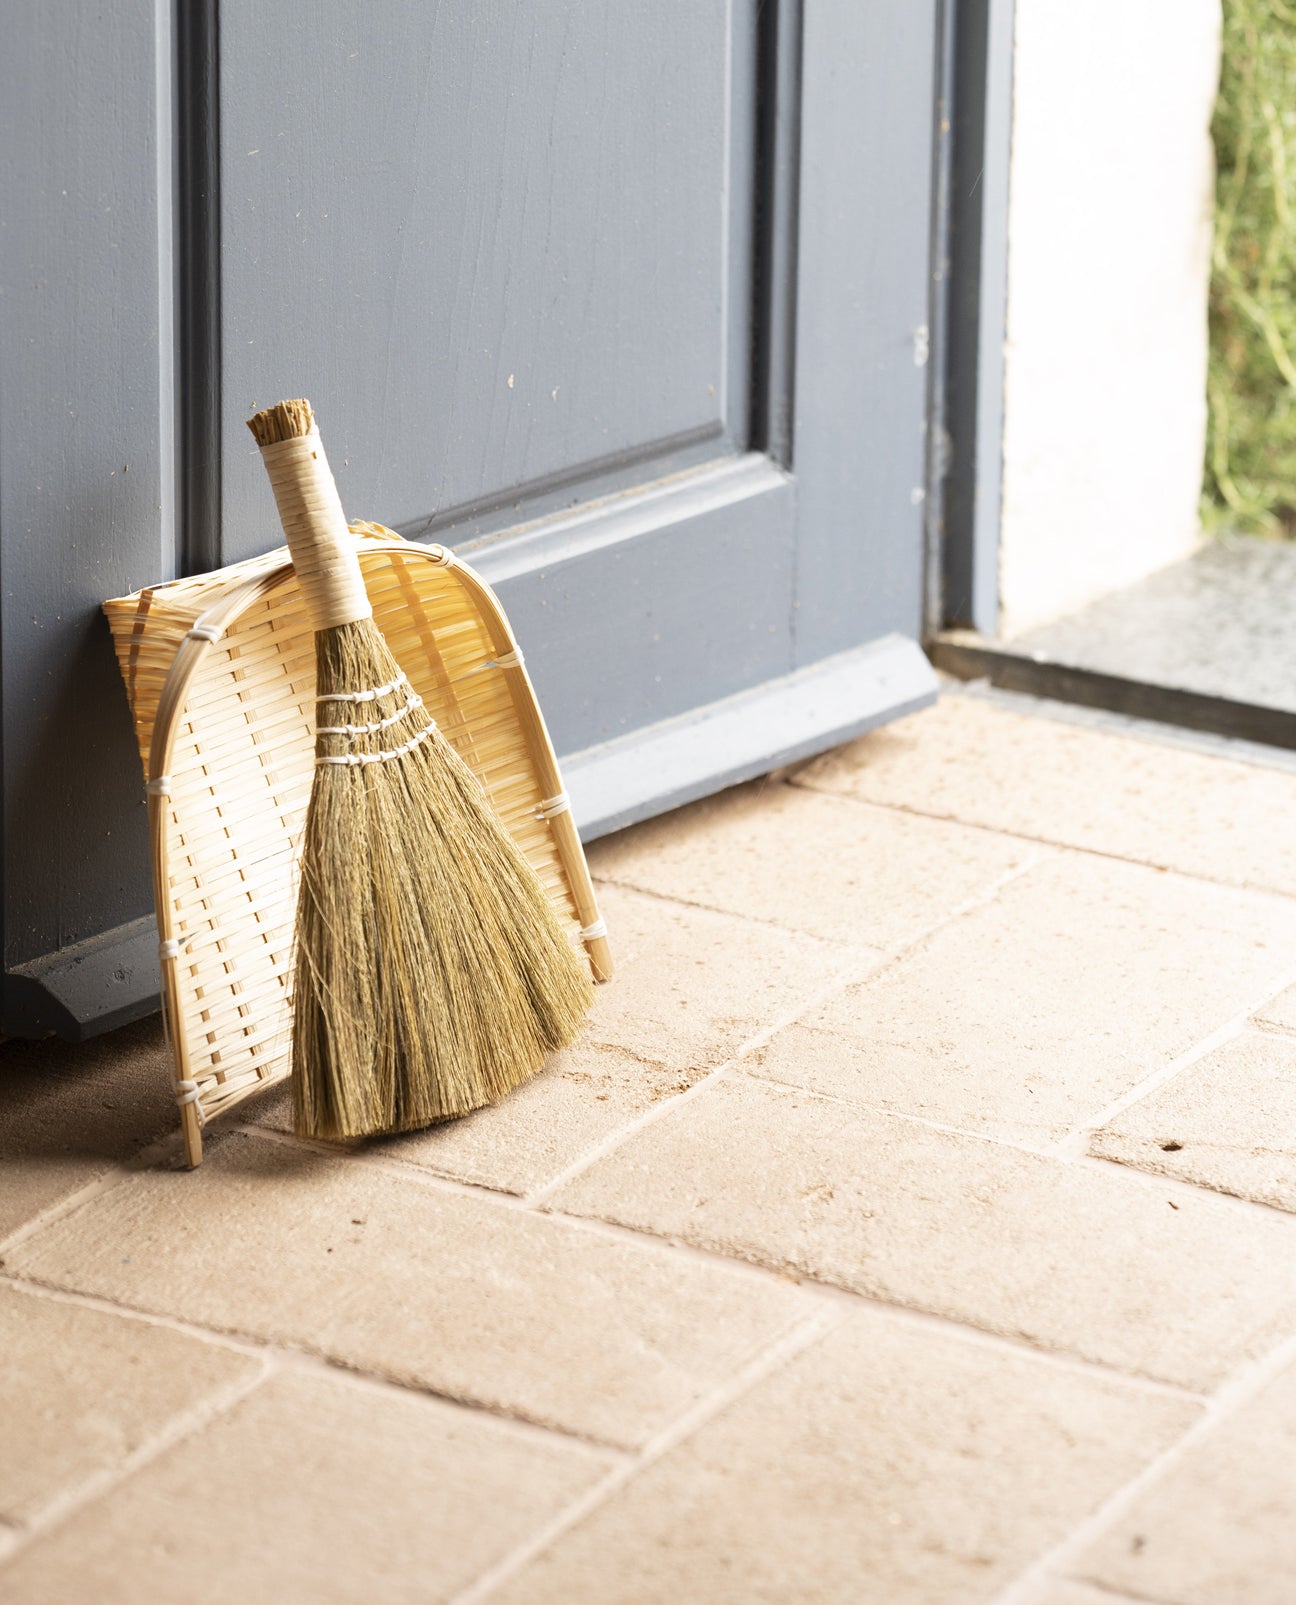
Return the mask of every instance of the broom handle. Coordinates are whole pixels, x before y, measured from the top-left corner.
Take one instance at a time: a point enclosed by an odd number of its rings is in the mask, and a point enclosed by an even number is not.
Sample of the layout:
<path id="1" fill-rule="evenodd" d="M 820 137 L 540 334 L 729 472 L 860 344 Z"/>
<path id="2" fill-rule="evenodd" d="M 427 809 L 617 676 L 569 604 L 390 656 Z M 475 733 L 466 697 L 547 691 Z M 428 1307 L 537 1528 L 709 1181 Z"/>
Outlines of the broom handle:
<path id="1" fill-rule="evenodd" d="M 260 449 L 272 486 L 292 561 L 314 629 L 318 631 L 372 617 L 372 609 L 363 582 L 354 537 L 350 534 L 318 430 L 312 427 L 309 433 L 264 445 Z"/>

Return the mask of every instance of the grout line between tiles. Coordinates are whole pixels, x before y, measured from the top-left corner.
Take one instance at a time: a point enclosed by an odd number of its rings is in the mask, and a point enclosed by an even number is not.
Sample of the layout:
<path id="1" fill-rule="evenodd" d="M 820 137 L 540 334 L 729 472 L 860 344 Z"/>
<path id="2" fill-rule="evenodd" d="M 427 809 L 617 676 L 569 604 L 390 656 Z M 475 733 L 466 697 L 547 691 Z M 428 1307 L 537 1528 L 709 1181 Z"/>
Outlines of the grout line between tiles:
<path id="1" fill-rule="evenodd" d="M 251 1375 L 215 1389 L 189 1408 L 178 1412 L 145 1443 L 112 1466 L 95 1473 L 74 1488 L 54 1497 L 18 1531 L 14 1538 L 0 1548 L 0 1568 L 6 1565 L 36 1540 L 57 1527 L 175 1446 L 222 1416 L 263 1384 L 273 1368 L 267 1356 L 261 1356 L 262 1366 Z"/>
<path id="2" fill-rule="evenodd" d="M 45 1282 L 19 1273 L 4 1271 L 0 1273 L 0 1286 L 28 1297 L 90 1310 L 170 1331 L 224 1349 L 235 1351 L 250 1357 L 259 1357 L 274 1347 L 248 1337 L 203 1326 L 183 1318 L 128 1305 L 104 1296 Z"/>
<path id="3" fill-rule="evenodd" d="M 596 884 L 604 884 L 661 902 L 741 920 L 791 936 L 806 939 L 837 951 L 875 957 L 878 965 L 859 980 L 868 980 L 945 927 L 967 914 L 994 901 L 1005 887 L 1056 855 L 1051 844 L 1027 841 L 1027 845 L 1035 849 L 1020 863 L 1003 872 L 978 891 L 892 947 L 883 947 L 867 942 L 846 942 L 774 920 L 766 920 L 717 904 L 691 900 L 636 883 L 607 876 L 593 877 Z"/>
<path id="4" fill-rule="evenodd" d="M 604 874 L 590 877 L 596 887 L 604 886 L 704 913 L 712 913 L 784 935 L 806 940 L 834 951 L 852 952 L 884 958 L 890 951 L 873 943 L 850 941 L 805 930 L 785 923 L 716 904 L 685 897 L 675 892 L 662 892 L 635 882 Z"/>
<path id="5" fill-rule="evenodd" d="M 631 1459 L 637 1452 L 622 1445 L 531 1419 L 479 1401 L 442 1392 L 427 1385 L 368 1371 L 308 1349 L 261 1338 L 241 1330 L 212 1328 L 185 1318 L 127 1304 L 107 1297 L 7 1273 L 0 1273 L 0 1286 L 25 1296 L 69 1305 L 167 1330 L 205 1344 L 266 1362 L 263 1378 L 284 1370 L 303 1371 L 393 1397 L 416 1398 L 446 1408 L 488 1418 L 522 1434 L 550 1442 L 557 1439 L 568 1446 L 604 1459 Z"/>
<path id="6" fill-rule="evenodd" d="M 21 1223 L 0 1241 L 0 1267 L 5 1255 L 45 1227 L 75 1212 L 85 1204 L 118 1186 L 129 1177 L 130 1173 L 125 1166 L 115 1165 L 76 1190 L 61 1197 L 53 1203 Z"/>
<path id="7" fill-rule="evenodd" d="M 1258 1014 L 1252 1019 L 1251 1024 L 1262 1033 L 1276 1038 L 1288 1040 L 1296 1040 L 1296 1026 L 1290 1025 L 1283 1022 L 1265 1018 L 1262 1014 Z"/>
<path id="8" fill-rule="evenodd" d="M 847 1109 L 857 1114 L 866 1113 L 968 1141 L 1001 1147 L 1034 1158 L 1081 1168 L 1099 1168 L 1110 1175 L 1113 1171 L 1146 1188 L 1159 1189 L 1164 1186 L 1188 1196 L 1200 1197 L 1204 1193 L 1225 1201 L 1231 1207 L 1263 1212 L 1269 1219 L 1289 1213 L 1278 1206 L 1179 1177 L 1169 1172 L 1153 1171 L 1126 1163 L 1122 1160 L 1056 1144 L 1037 1147 L 1017 1139 L 932 1121 L 905 1111 L 852 1100 L 798 1083 L 782 1081 L 743 1067 L 742 1075 L 766 1086 Z"/>
<path id="9" fill-rule="evenodd" d="M 793 776 L 787 783 L 809 792 L 837 798 L 862 808 L 883 810 L 961 827 L 989 835 L 1030 843 L 1064 853 L 1071 853 L 1131 865 L 1151 872 L 1169 874 L 1184 880 L 1289 902 L 1296 898 L 1296 893 L 1246 881 L 1223 879 L 1177 865 L 1097 847 L 1035 834 L 1026 830 L 986 824 L 957 815 L 934 812 L 906 803 L 884 802 L 821 786 L 813 786 Z"/>
<path id="10" fill-rule="evenodd" d="M 1011 1355 L 1094 1381 L 1110 1383 L 1203 1406 L 1209 1396 L 1184 1385 L 1125 1370 L 1100 1361 L 1091 1360 L 1075 1352 L 1041 1347 L 1025 1338 L 970 1325 L 938 1312 L 890 1303 L 884 1299 L 825 1283 L 804 1284 L 805 1290 L 812 1297 L 848 1307 L 864 1306 L 894 1321 L 928 1333 L 936 1333 L 1000 1355 Z"/>
<path id="11" fill-rule="evenodd" d="M 1195 1182 L 1168 1172 L 1146 1170 L 1106 1156 L 1105 1155 L 1062 1156 L 1062 1162 L 1109 1174 L 1116 1171 L 1149 1190 L 1173 1193 L 1196 1202 L 1207 1197 L 1236 1212 L 1245 1212 L 1253 1217 L 1262 1216 L 1271 1222 L 1294 1219 L 1293 1212 L 1280 1206 Z"/>
<path id="12" fill-rule="evenodd" d="M 541 1211 L 551 1197 L 590 1167 L 614 1153 L 633 1138 L 732 1074 L 737 1055 L 698 1080 L 683 1092 L 658 1102 L 587 1150 L 543 1184 L 520 1199 L 521 1207 L 534 1212 Z"/>
<path id="13" fill-rule="evenodd" d="M 369 1148 L 350 1148 L 254 1122 L 236 1123 L 231 1122 L 220 1135 L 238 1135 L 329 1160 L 352 1163 L 364 1169 L 406 1179 L 428 1187 L 462 1196 L 492 1201 L 501 1207 L 517 1210 L 524 1208 L 523 1199 L 517 1194 L 479 1182 L 467 1181 L 448 1175 L 399 1156 Z"/>
<path id="14" fill-rule="evenodd" d="M 764 1282 L 794 1286 L 806 1301 L 835 1303 L 897 1317 L 992 1350 L 1031 1357 L 1049 1366 L 1199 1402 L 1208 1396 L 1187 1386 L 1087 1357 L 1073 1350 L 1051 1347 L 938 1311 L 896 1302 L 881 1293 L 871 1293 L 750 1259 L 742 1259 L 701 1245 L 599 1217 L 580 1216 L 553 1209 L 549 1217 L 600 1236 L 667 1247 L 674 1252 L 706 1264 L 750 1273 Z"/>
<path id="15" fill-rule="evenodd" d="M 869 1113 L 888 1119 L 912 1124 L 942 1134 L 991 1144 L 1036 1157 L 1060 1157 L 1050 1145 L 1039 1147 L 1019 1139 L 932 1120 L 905 1110 L 848 1098 L 797 1082 L 793 1082 L 762 1073 L 759 1069 L 742 1066 L 743 1076 L 767 1086 L 807 1097 L 860 1113 Z"/>
<path id="16" fill-rule="evenodd" d="M 1263 994 L 1255 1001 L 1249 1002 L 1225 1023 L 1148 1076 L 1089 1120 L 1071 1130 L 1057 1146 L 1059 1153 L 1086 1151 L 1091 1135 L 1198 1061 L 1240 1035 L 1254 1020 L 1260 1009 L 1296 982 L 1296 966 L 1293 966 L 1276 987 L 1267 983 Z"/>
<path id="17" fill-rule="evenodd" d="M 1249 1011 L 1243 1011 L 1138 1082 L 1130 1089 L 1087 1120 L 1071 1128 L 1052 1150 L 1060 1156 L 1079 1156 L 1087 1154 L 1089 1142 L 1093 1135 L 1119 1116 L 1208 1055 L 1241 1035 L 1250 1018 Z"/>
<path id="18" fill-rule="evenodd" d="M 1085 1550 L 1131 1509 L 1138 1498 L 1182 1461 L 1230 1417 L 1256 1397 L 1275 1378 L 1296 1360 L 1296 1336 L 1288 1337 L 1255 1362 L 1234 1375 L 1205 1399 L 1202 1416 L 1177 1440 L 1160 1453 L 1143 1470 L 1114 1492 L 1097 1510 L 1037 1560 L 989 1604 L 994 1605 L 1036 1605 L 1038 1590 L 1057 1578 L 1069 1576 Z"/>
<path id="19" fill-rule="evenodd" d="M 615 1469 L 451 1599 L 450 1605 L 478 1605 L 637 1476 L 764 1380 L 814 1344 L 840 1322 L 823 1310 L 803 1320 L 764 1350 L 645 1445 L 634 1461 Z"/>
<path id="20" fill-rule="evenodd" d="M 45 1227 L 78 1210 L 97 1197 L 114 1189 L 133 1175 L 180 1154 L 180 1135 L 178 1131 L 169 1132 L 142 1148 L 128 1160 L 108 1164 L 105 1169 L 78 1189 L 62 1196 L 21 1223 L 0 1239 L 0 1267 L 6 1253 Z"/>
<path id="21" fill-rule="evenodd" d="M 1086 1580 L 1067 1578 L 1063 1580 L 1081 1593 L 1081 1597 L 1092 1605 L 1177 1605 L 1177 1602 L 1140 1593 L 1131 1593 L 1123 1589 L 1111 1588 L 1104 1584 Z"/>

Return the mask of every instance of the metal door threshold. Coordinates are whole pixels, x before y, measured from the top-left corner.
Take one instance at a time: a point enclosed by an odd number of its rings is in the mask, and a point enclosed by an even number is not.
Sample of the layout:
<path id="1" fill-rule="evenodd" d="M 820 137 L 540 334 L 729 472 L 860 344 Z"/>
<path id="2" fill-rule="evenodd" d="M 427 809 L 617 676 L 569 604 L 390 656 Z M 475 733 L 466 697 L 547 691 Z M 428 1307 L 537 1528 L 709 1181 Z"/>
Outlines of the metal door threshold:
<path id="1" fill-rule="evenodd" d="M 984 680 L 1001 689 L 1111 711 L 1132 717 L 1296 751 L 1296 712 L 1150 682 L 1065 663 L 966 631 L 948 631 L 931 639 L 925 648 L 934 667 L 961 680 Z"/>
<path id="2" fill-rule="evenodd" d="M 961 630 L 941 633 L 927 644 L 934 666 L 962 679 L 987 679 L 998 687 L 1285 749 L 1296 749 L 1296 543 L 1230 536 L 1209 541 L 1190 557 L 1060 619 L 1004 641 Z"/>

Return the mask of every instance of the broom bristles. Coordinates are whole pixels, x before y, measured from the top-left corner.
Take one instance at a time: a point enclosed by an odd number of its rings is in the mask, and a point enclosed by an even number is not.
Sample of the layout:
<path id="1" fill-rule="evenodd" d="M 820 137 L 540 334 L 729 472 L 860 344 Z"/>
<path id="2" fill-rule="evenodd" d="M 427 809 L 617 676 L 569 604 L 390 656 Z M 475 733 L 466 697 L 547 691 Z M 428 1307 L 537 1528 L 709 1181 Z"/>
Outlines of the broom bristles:
<path id="1" fill-rule="evenodd" d="M 375 702 L 321 701 L 320 726 L 387 723 L 383 729 L 353 737 L 320 734 L 319 757 L 370 756 L 419 742 L 400 756 L 366 763 L 319 763 L 311 796 L 302 853 L 294 1008 L 294 1124 L 301 1133 L 337 1139 L 415 1129 L 492 1103 L 536 1073 L 548 1056 L 576 1036 L 593 998 L 588 966 L 566 936 L 540 880 L 492 809 L 476 777 L 401 685 Z M 368 619 L 317 634 L 317 693 L 352 692 L 390 685 L 401 674 L 377 627 Z"/>

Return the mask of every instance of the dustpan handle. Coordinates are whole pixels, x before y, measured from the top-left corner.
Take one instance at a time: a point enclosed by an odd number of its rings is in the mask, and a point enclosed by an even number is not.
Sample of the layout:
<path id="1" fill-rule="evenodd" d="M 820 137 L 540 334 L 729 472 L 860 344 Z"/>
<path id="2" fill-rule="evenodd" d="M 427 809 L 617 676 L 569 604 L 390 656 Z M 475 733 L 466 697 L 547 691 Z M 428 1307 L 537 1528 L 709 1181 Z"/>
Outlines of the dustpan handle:
<path id="1" fill-rule="evenodd" d="M 373 616 L 361 573 L 354 537 L 350 534 L 317 427 L 307 433 L 260 447 L 271 483 L 292 560 L 313 627 L 320 631 Z"/>

